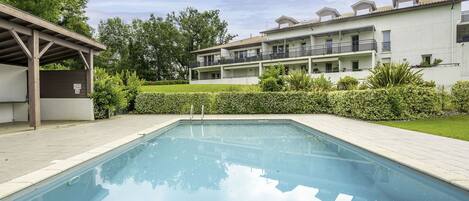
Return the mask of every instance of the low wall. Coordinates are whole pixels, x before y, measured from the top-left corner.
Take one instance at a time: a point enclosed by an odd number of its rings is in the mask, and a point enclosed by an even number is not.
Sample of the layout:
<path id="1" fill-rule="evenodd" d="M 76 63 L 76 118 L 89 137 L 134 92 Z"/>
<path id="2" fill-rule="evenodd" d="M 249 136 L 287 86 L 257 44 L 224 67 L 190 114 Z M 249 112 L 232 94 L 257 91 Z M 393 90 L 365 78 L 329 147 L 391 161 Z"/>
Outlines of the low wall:
<path id="1" fill-rule="evenodd" d="M 247 85 L 258 84 L 259 80 L 258 77 L 246 77 L 242 78 L 226 78 L 222 79 L 206 80 L 192 80 L 191 79 L 190 84 L 236 84 Z"/>
<path id="2" fill-rule="evenodd" d="M 365 80 L 370 74 L 371 73 L 367 70 L 362 70 L 364 71 L 356 71 L 340 72 L 321 74 L 312 74 L 311 77 L 316 78 L 322 76 L 320 75 L 324 75 L 327 79 L 328 78 L 334 83 L 335 83 L 340 80 L 340 78 L 347 76 L 350 76 L 355 78 L 361 81 Z"/>
<path id="3" fill-rule="evenodd" d="M 423 79 L 427 81 L 435 81 L 436 85 L 439 86 L 451 87 L 453 85 L 458 81 L 463 80 L 469 80 L 469 76 L 463 76 L 462 68 L 458 66 L 453 66 L 449 67 L 441 67 L 421 68 L 417 68 L 413 70 L 422 70 Z M 330 73 L 324 74 L 326 78 L 330 78 L 333 83 L 335 83 L 342 77 L 346 76 L 350 76 L 356 78 L 361 81 L 363 81 L 371 74 L 367 69 L 363 71 L 349 72 L 344 72 Z M 314 79 L 322 75 L 321 74 L 313 74 L 311 75 Z"/>
<path id="4" fill-rule="evenodd" d="M 41 98 L 41 116 L 42 120 L 94 120 L 93 103 L 92 99 L 86 98 Z"/>

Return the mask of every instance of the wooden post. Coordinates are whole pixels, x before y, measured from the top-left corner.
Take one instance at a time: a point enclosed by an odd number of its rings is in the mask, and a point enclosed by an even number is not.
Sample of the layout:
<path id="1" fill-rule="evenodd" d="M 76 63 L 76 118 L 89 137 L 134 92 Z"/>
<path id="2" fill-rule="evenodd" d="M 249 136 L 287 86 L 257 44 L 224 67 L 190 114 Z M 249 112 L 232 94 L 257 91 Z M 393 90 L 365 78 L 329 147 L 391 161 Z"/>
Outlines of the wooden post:
<path id="1" fill-rule="evenodd" d="M 86 63 L 88 64 L 87 73 L 86 71 L 87 79 L 87 91 L 90 96 L 94 91 L 94 53 L 93 49 L 90 49 L 86 57 Z"/>
<path id="2" fill-rule="evenodd" d="M 29 122 L 31 127 L 35 129 L 41 125 L 40 99 L 40 79 L 39 74 L 40 76 L 39 57 L 39 35 L 37 31 L 33 31 L 31 36 L 28 41 L 28 48 L 31 56 L 28 60 L 28 86 L 29 108 Z"/>

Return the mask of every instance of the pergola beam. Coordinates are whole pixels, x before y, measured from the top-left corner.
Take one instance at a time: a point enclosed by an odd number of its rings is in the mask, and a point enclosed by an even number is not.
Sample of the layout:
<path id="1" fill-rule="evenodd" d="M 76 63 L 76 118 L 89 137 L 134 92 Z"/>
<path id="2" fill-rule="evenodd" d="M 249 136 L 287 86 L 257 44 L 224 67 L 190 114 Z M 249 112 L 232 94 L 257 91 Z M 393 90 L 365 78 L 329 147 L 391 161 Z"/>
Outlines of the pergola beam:
<path id="1" fill-rule="evenodd" d="M 86 59 L 83 53 L 84 52 L 78 51 L 78 52 L 79 54 L 81 59 L 82 59 L 83 62 L 85 66 L 85 69 L 90 69 L 90 66 L 87 60 L 87 57 Z"/>
<path id="2" fill-rule="evenodd" d="M 43 47 L 39 54 L 39 58 L 41 58 L 47 51 L 53 44 L 54 46 L 54 42 L 50 42 L 44 47 Z"/>
<path id="3" fill-rule="evenodd" d="M 21 48 L 24 53 L 25 53 L 28 58 L 32 58 L 32 54 L 31 53 L 28 49 L 28 47 L 24 44 L 23 40 L 19 37 L 18 33 L 13 29 L 11 29 L 10 32 L 13 37 L 18 44 Z"/>
<path id="4" fill-rule="evenodd" d="M 46 41 L 53 42 L 57 45 L 84 52 L 89 52 L 90 48 L 80 45 L 78 45 L 69 41 L 64 40 L 59 38 L 42 32 L 38 32 L 39 39 L 45 40 Z M 3 19 L 0 19 L 0 26 L 1 28 L 9 30 L 13 30 L 18 33 L 28 36 L 32 36 L 33 29 L 23 26 L 14 23 Z"/>

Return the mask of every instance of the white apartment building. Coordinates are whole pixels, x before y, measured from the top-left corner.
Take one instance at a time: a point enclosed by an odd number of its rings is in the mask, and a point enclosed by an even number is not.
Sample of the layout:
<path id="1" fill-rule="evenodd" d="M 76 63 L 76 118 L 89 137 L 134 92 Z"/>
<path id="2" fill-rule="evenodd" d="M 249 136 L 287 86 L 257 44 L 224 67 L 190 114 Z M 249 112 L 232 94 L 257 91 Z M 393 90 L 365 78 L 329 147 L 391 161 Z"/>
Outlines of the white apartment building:
<path id="1" fill-rule="evenodd" d="M 423 69 L 424 79 L 433 80 L 439 85 L 451 86 L 457 80 L 469 79 L 469 45 L 465 45 L 469 40 L 469 12 L 461 11 L 462 0 L 390 0 L 390 6 L 377 7 L 374 1 L 366 0 L 360 0 L 351 6 L 351 12 L 342 14 L 333 8 L 325 7 L 316 12 L 317 19 L 302 22 L 287 16 L 282 16 L 276 20 L 278 27 L 261 32 L 261 36 L 253 37 L 218 46 L 202 49 L 193 52 L 197 57 L 197 61 L 191 68 L 190 72 L 191 84 L 257 84 L 259 75 L 267 68 L 272 65 L 281 64 L 285 65 L 288 72 L 299 70 L 303 70 L 314 77 L 323 74 L 335 82 L 340 78 L 347 75 L 363 80 L 369 75 L 369 69 L 374 68 L 378 62 L 384 63 L 395 62 L 408 62 L 416 69 Z"/>

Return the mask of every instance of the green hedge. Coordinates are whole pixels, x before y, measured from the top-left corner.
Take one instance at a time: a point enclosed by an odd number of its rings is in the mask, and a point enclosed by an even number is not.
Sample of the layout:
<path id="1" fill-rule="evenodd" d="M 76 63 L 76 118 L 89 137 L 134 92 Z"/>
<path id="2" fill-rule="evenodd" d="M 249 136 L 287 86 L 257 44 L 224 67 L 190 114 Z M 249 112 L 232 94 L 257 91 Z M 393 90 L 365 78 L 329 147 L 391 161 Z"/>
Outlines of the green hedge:
<path id="1" fill-rule="evenodd" d="M 331 92 L 328 97 L 330 105 L 331 113 L 342 116 L 368 120 L 386 120 L 413 119 L 422 118 L 439 114 L 441 111 L 440 99 L 435 89 L 431 88 L 413 87 L 396 87 L 398 88 L 351 91 L 341 91 Z"/>
<path id="2" fill-rule="evenodd" d="M 212 100 L 213 94 L 209 93 L 144 93 L 137 96 L 136 103 L 136 111 L 141 114 L 186 114 L 190 113 L 190 109 L 191 105 L 194 105 L 194 113 L 201 113 L 201 108 L 203 104 L 206 108 L 205 109 L 205 113 L 212 113 L 210 106 L 212 105 Z"/>
<path id="3" fill-rule="evenodd" d="M 219 114 L 298 114 L 323 113 L 327 112 L 327 94 L 325 93 L 288 92 L 283 93 L 279 92 L 269 92 L 265 93 L 220 93 L 216 95 L 214 105 L 215 111 Z"/>
<path id="4" fill-rule="evenodd" d="M 461 112 L 469 112 L 469 81 L 458 81 L 452 88 L 452 94 L 454 98 L 454 104 L 457 110 Z"/>
<path id="5" fill-rule="evenodd" d="M 255 92 L 243 93 L 172 93 L 168 94 L 156 93 L 147 93 L 141 94 L 137 97 L 136 112 L 144 114 L 185 114 L 189 113 L 191 104 L 194 105 L 196 113 L 200 113 L 201 104 L 206 106 L 206 114 L 300 114 L 329 113 L 347 117 L 369 120 L 384 120 L 413 119 L 427 117 L 441 113 L 441 108 L 440 99 L 435 89 L 430 88 L 408 87 L 398 87 L 400 88 L 369 90 L 363 90 L 307 93 L 308 92 L 275 92 L 259 93 Z"/>
<path id="6" fill-rule="evenodd" d="M 159 81 L 145 81 L 144 85 L 170 85 L 185 84 L 189 84 L 189 81 L 187 80 L 163 80 Z"/>

